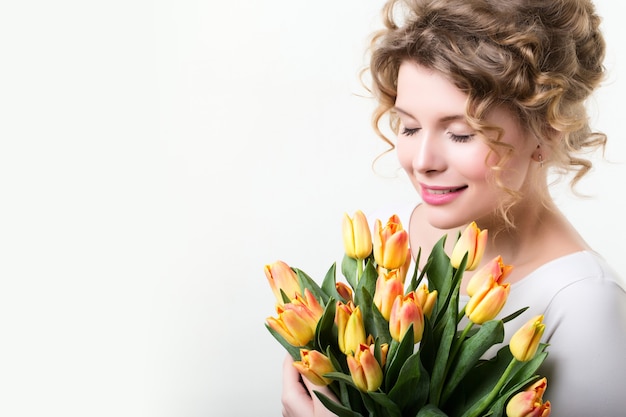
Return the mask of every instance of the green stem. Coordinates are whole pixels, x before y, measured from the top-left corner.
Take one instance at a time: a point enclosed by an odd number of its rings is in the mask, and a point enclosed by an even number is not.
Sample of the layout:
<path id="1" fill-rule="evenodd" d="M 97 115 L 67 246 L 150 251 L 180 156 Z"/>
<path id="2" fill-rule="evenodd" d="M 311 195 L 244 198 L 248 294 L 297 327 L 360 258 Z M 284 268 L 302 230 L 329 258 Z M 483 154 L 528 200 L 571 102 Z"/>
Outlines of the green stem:
<path id="1" fill-rule="evenodd" d="M 358 283 L 359 280 L 363 273 L 363 266 L 364 260 L 360 259 L 356 259 L 356 269 L 357 267 L 356 274 L 356 282 Z"/>
<path id="2" fill-rule="evenodd" d="M 511 361 L 504 372 L 494 387 L 486 398 L 480 402 L 478 408 L 471 413 L 465 417 L 476 417 L 480 416 L 483 412 L 493 401 L 495 399 L 506 382 L 510 373 L 517 362 L 518 361 L 513 357 Z"/>

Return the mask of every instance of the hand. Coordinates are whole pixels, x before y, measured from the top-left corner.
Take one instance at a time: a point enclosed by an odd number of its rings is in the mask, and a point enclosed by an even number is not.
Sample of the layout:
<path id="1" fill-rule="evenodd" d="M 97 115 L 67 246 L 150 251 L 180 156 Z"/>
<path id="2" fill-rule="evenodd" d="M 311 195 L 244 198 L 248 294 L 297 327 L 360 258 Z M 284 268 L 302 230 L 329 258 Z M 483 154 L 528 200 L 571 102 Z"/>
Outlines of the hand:
<path id="1" fill-rule="evenodd" d="M 282 401 L 283 408 L 282 413 L 283 417 L 330 417 L 336 415 L 324 407 L 312 390 L 321 392 L 337 402 L 336 398 L 329 388 L 314 385 L 305 378 L 301 378 L 301 376 L 297 369 L 292 365 L 293 361 L 292 357 L 287 355 L 283 363 L 283 378 Z"/>

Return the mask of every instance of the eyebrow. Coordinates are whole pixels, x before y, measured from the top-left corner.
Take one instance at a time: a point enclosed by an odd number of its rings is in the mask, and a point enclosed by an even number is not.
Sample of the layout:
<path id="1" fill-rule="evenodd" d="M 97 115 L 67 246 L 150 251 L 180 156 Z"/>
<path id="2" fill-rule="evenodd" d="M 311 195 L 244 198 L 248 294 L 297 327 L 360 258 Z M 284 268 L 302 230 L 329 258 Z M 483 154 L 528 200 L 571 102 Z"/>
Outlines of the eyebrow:
<path id="1" fill-rule="evenodd" d="M 466 116 L 464 115 L 448 115 L 450 116 L 445 116 L 440 119 L 439 118 L 439 122 L 446 122 L 459 120 L 464 121 L 466 121 Z M 394 105 L 394 109 L 399 113 L 401 113 L 416 120 L 417 120 L 417 118 L 407 111 L 404 110 Z"/>

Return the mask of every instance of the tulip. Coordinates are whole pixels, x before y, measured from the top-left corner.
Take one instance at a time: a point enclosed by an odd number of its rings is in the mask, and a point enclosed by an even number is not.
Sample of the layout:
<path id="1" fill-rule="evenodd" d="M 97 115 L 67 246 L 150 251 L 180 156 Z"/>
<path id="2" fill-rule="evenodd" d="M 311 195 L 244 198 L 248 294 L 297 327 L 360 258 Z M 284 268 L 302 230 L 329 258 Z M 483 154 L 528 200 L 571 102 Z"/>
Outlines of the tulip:
<path id="1" fill-rule="evenodd" d="M 459 239 L 454 246 L 450 260 L 453 267 L 458 269 L 464 256 L 467 252 L 468 257 L 465 269 L 469 271 L 474 270 L 479 264 L 483 256 L 487 241 L 488 233 L 486 229 L 481 231 L 477 226 L 475 222 L 471 222 L 462 233 Z"/>
<path id="2" fill-rule="evenodd" d="M 267 317 L 267 324 L 280 335 L 290 344 L 294 346 L 305 346 L 313 339 L 318 322 L 322 315 L 324 310 L 319 303 L 308 289 L 306 289 L 304 298 L 298 294 L 292 302 L 283 305 L 277 304 L 276 308 L 279 318 Z"/>
<path id="3" fill-rule="evenodd" d="M 526 390 L 518 393 L 510 399 L 506 407 L 506 413 L 508 417 L 548 417 L 551 412 L 551 405 L 549 401 L 543 402 L 542 397 L 547 385 L 547 379 L 544 377 L 532 385 Z"/>
<path id="4" fill-rule="evenodd" d="M 374 228 L 373 245 L 374 256 L 376 263 L 380 266 L 389 270 L 400 268 L 405 264 L 408 254 L 408 235 L 407 231 L 403 229 L 400 221 L 398 215 L 392 215 L 389 219 L 384 228 L 380 220 L 376 220 Z"/>
<path id="5" fill-rule="evenodd" d="M 386 320 L 389 321 L 392 306 L 397 296 L 400 296 L 404 294 L 404 286 L 401 280 L 398 276 L 399 270 L 396 269 L 379 275 L 376 284 L 376 288 L 374 293 L 373 302 Z"/>
<path id="6" fill-rule="evenodd" d="M 301 361 L 297 361 L 293 362 L 293 366 L 305 377 L 315 385 L 320 386 L 325 386 L 331 383 L 331 379 L 324 377 L 325 374 L 332 372 L 335 370 L 329 358 L 325 355 L 318 351 L 314 350 L 300 349 Z"/>
<path id="7" fill-rule="evenodd" d="M 491 277 L 499 283 L 503 283 L 509 275 L 513 267 L 510 265 L 505 265 L 502 260 L 502 256 L 497 256 L 481 268 L 474 273 L 468 283 L 466 290 L 467 294 L 471 297 L 474 293 L 478 291 L 481 286 Z"/>
<path id="8" fill-rule="evenodd" d="M 415 292 L 411 292 L 403 296 L 397 296 L 392 307 L 389 322 L 389 327 L 390 333 L 393 339 L 400 342 L 412 323 L 413 327 L 413 336 L 414 343 L 419 342 L 422 338 L 424 326 L 424 317 L 422 308 Z"/>
<path id="9" fill-rule="evenodd" d="M 343 299 L 347 301 L 352 299 L 353 292 L 350 286 L 342 282 L 337 282 L 335 285 L 337 292 Z"/>
<path id="10" fill-rule="evenodd" d="M 506 302 L 510 289 L 510 283 L 499 284 L 491 276 L 485 284 L 472 296 L 466 305 L 465 311 L 471 322 L 478 324 L 494 319 L 501 310 Z"/>
<path id="11" fill-rule="evenodd" d="M 335 322 L 337 326 L 338 334 L 338 342 L 340 350 L 347 355 L 357 351 L 360 344 L 366 343 L 366 337 L 362 314 L 359 307 L 354 305 L 353 301 L 348 301 L 348 303 L 337 302 L 335 317 Z"/>
<path id="12" fill-rule="evenodd" d="M 543 315 L 538 315 L 532 318 L 513 335 L 509 343 L 509 347 L 513 355 L 518 361 L 525 362 L 533 358 L 536 352 L 545 329 L 545 325 L 543 323 Z"/>
<path id="13" fill-rule="evenodd" d="M 438 292 L 437 290 L 429 291 L 427 284 L 424 283 L 415 291 L 416 297 L 419 303 L 422 308 L 423 313 L 426 317 L 430 318 L 436 302 L 437 300 Z"/>
<path id="14" fill-rule="evenodd" d="M 353 355 L 347 355 L 347 361 L 348 367 L 354 383 L 360 390 L 370 392 L 375 391 L 381 386 L 383 378 L 383 372 L 381 366 L 376 359 L 374 353 L 374 345 L 370 345 L 360 344 L 358 348 Z"/>
<path id="15" fill-rule="evenodd" d="M 301 294 L 301 290 L 299 280 L 296 273 L 285 262 L 277 261 L 272 264 L 265 265 L 264 271 L 271 288 L 276 298 L 278 304 L 282 305 L 284 302 L 281 290 L 286 294 L 289 299 L 294 299 L 296 294 Z"/>
<path id="16" fill-rule="evenodd" d="M 365 259 L 372 253 L 372 239 L 369 225 L 365 216 L 362 211 L 356 211 L 353 218 L 350 218 L 347 213 L 344 213 L 342 228 L 344 247 L 346 255 L 352 258 L 359 259 Z"/>

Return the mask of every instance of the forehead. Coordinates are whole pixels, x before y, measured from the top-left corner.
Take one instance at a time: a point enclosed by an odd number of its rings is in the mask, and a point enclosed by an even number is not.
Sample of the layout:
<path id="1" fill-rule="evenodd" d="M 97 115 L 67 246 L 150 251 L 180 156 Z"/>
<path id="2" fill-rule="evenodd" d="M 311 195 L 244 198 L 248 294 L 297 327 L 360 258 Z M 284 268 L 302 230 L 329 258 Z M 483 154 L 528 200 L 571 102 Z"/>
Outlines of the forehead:
<path id="1" fill-rule="evenodd" d="M 396 106 L 397 107 L 412 115 L 419 114 L 446 117 L 453 115 L 464 114 L 468 96 L 440 73 L 411 61 L 404 61 L 401 65 L 398 72 Z"/>

